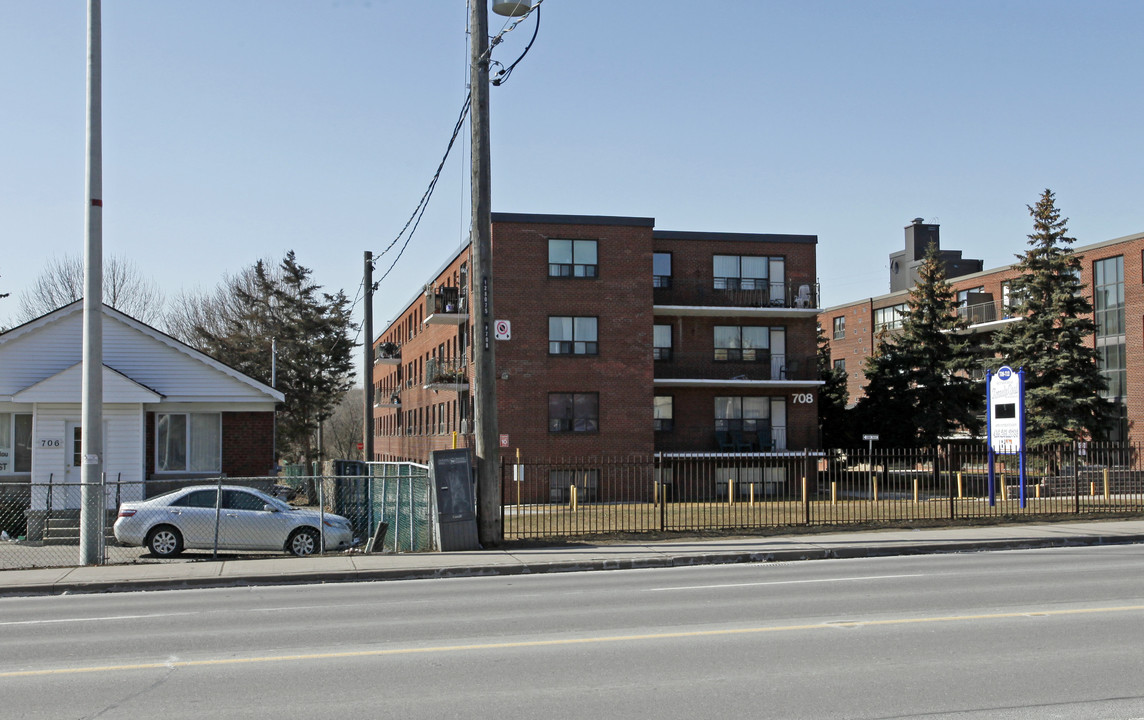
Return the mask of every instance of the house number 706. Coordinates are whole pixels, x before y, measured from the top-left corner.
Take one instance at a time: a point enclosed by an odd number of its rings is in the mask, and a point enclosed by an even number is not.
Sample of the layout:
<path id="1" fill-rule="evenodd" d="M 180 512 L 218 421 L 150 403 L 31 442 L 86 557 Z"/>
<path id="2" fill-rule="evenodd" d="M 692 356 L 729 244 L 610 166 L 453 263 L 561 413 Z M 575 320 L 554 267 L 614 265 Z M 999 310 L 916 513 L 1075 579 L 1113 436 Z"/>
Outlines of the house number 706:
<path id="1" fill-rule="evenodd" d="M 41 439 L 40 444 L 40 448 L 57 448 L 62 446 L 62 441 L 59 439 Z"/>

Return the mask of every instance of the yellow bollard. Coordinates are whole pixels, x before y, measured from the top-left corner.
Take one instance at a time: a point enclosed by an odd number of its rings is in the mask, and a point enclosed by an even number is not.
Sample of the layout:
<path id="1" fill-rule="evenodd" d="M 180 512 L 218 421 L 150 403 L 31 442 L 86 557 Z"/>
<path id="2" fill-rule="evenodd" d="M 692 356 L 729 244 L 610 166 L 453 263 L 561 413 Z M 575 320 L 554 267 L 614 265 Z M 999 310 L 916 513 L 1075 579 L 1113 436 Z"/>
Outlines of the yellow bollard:
<path id="1" fill-rule="evenodd" d="M 749 506 L 753 507 L 754 501 L 754 483 L 751 483 L 749 490 Z"/>
<path id="2" fill-rule="evenodd" d="M 873 480 L 873 501 L 876 502 L 878 501 L 878 482 L 876 476 Z"/>
<path id="3" fill-rule="evenodd" d="M 1090 496 L 1096 496 L 1096 489 L 1095 482 L 1090 482 Z"/>
<path id="4" fill-rule="evenodd" d="M 913 480 L 913 501 L 915 505 L 919 503 L 919 480 L 915 477 Z"/>
<path id="5" fill-rule="evenodd" d="M 728 500 L 729 505 L 734 503 L 734 478 L 728 478 L 727 486 Z"/>
<path id="6" fill-rule="evenodd" d="M 1035 497 L 1040 500 L 1041 494 L 1041 485 L 1039 482 L 1035 487 Z"/>
<path id="7" fill-rule="evenodd" d="M 806 503 L 808 498 L 808 490 L 807 479 L 804 475 L 801 479 L 801 489 L 802 499 L 803 503 Z"/>
<path id="8" fill-rule="evenodd" d="M 962 472 L 958 471 L 956 475 L 957 479 L 958 497 L 960 499 L 964 497 L 963 490 L 963 479 Z"/>
<path id="9" fill-rule="evenodd" d="M 837 481 L 831 481 L 831 504 L 836 506 L 837 502 Z"/>
<path id="10" fill-rule="evenodd" d="M 1005 481 L 1005 476 L 1003 470 L 999 476 L 1000 486 L 1001 484 L 1002 498 L 1003 501 L 1008 501 L 1009 497 L 1008 489 L 1007 485 Z"/>
<path id="11" fill-rule="evenodd" d="M 1110 476 L 1109 471 L 1106 467 L 1103 471 L 1103 480 L 1104 500 L 1108 501 L 1110 498 Z"/>
<path id="12" fill-rule="evenodd" d="M 457 437 L 458 433 L 454 430 L 452 433 L 452 449 L 457 449 Z M 518 450 L 518 463 L 519 461 L 519 448 Z"/>
<path id="13" fill-rule="evenodd" d="M 659 482 L 654 480 L 653 485 L 653 506 L 658 507 L 659 503 Z"/>
<path id="14" fill-rule="evenodd" d="M 570 508 L 572 512 L 577 512 L 577 495 L 578 493 L 577 488 L 574 484 L 570 486 Z"/>

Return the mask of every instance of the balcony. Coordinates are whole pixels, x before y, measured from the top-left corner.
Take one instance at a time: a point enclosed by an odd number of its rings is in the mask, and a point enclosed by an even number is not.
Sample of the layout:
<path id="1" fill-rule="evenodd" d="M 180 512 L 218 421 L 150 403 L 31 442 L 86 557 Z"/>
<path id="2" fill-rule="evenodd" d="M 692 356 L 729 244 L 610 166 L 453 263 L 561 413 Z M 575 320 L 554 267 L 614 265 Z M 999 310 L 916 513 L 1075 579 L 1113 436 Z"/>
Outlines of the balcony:
<path id="1" fill-rule="evenodd" d="M 435 288 L 431 286 L 426 289 L 425 300 L 425 317 L 423 323 L 427 325 L 462 325 L 468 322 L 469 318 L 468 299 L 457 287 L 445 286 Z"/>
<path id="2" fill-rule="evenodd" d="M 774 282 L 745 278 L 719 278 L 700 280 L 657 276 L 653 283 L 654 313 L 661 316 L 678 316 L 682 315 L 715 316 L 816 317 L 820 297 L 818 283 L 803 279 Z"/>
<path id="3" fill-rule="evenodd" d="M 783 388 L 810 388 L 820 384 L 816 357 L 812 355 L 793 355 L 782 353 L 773 353 L 768 350 L 730 348 L 695 352 L 677 351 L 673 349 L 659 348 L 652 354 L 660 358 L 654 364 L 654 384 L 658 387 L 732 387 L 753 386 Z"/>
<path id="4" fill-rule="evenodd" d="M 468 367 L 465 357 L 459 358 L 431 358 L 426 361 L 425 368 L 425 380 L 424 389 L 454 391 L 465 391 L 469 390 Z"/>
<path id="5" fill-rule="evenodd" d="M 394 343 L 390 342 L 380 343 L 375 349 L 374 360 L 374 365 L 392 365 L 396 366 L 401 364 L 401 356 L 400 347 Z"/>
<path id="6" fill-rule="evenodd" d="M 989 301 L 970 304 L 957 308 L 958 317 L 967 323 L 967 328 L 960 332 L 967 333 L 988 332 L 996 329 L 1002 324 L 1021 319 L 1011 315 L 1009 308 L 1003 306 L 1001 302 L 990 300 Z"/>
<path id="7" fill-rule="evenodd" d="M 377 390 L 374 400 L 374 408 L 401 408 L 400 392 L 401 388 L 396 386 L 391 387 L 384 387 Z"/>
<path id="8" fill-rule="evenodd" d="M 797 437 L 817 438 L 817 427 L 791 427 L 784 423 L 773 423 L 765 418 L 709 419 L 705 422 L 694 419 L 672 422 L 672 429 L 655 433 L 655 447 L 657 452 L 687 454 L 730 454 L 750 457 L 774 453 L 786 454 L 791 448 L 788 440 L 793 430 Z"/>

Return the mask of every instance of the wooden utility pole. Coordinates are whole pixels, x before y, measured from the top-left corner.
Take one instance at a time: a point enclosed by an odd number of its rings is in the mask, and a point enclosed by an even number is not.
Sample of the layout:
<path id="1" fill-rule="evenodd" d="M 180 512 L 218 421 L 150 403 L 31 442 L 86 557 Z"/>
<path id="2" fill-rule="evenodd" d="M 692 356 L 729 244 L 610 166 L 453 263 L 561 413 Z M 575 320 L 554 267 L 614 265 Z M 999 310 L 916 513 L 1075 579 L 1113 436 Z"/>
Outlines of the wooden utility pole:
<path id="1" fill-rule="evenodd" d="M 473 363 L 474 430 L 477 474 L 477 512 L 479 541 L 485 547 L 495 546 L 502 541 L 501 493 L 495 364 L 495 346 L 491 325 L 494 318 L 491 237 L 491 166 L 489 142 L 489 98 L 488 17 L 486 0 L 471 0 L 470 4 L 471 192 L 471 241 L 474 331 L 473 338 Z"/>
<path id="2" fill-rule="evenodd" d="M 364 251 L 364 312 L 363 329 L 364 333 L 363 354 L 363 456 L 364 462 L 372 462 L 374 453 L 373 410 L 374 399 L 373 390 L 373 324 L 372 320 L 373 296 L 373 283 L 372 279 L 373 263 L 372 252 Z"/>

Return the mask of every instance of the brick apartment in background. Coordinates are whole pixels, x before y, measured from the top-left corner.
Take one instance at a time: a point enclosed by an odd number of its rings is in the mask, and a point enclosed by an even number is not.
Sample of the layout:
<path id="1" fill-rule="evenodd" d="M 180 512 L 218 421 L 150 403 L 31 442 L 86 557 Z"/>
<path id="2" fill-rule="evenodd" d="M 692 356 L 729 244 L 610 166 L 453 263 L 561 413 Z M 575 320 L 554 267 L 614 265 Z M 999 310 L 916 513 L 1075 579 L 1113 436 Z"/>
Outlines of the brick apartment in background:
<path id="1" fill-rule="evenodd" d="M 510 337 L 495 342 L 499 432 L 508 439 L 502 455 L 552 459 L 668 453 L 771 452 L 818 447 L 815 347 L 818 298 L 815 236 L 656 231 L 652 218 L 493 214 L 494 317 L 509 324 Z M 470 310 L 474 283 L 468 246 L 453 254 L 375 340 L 375 460 L 425 460 L 431 450 L 472 444 L 471 347 L 474 337 Z"/>
<path id="2" fill-rule="evenodd" d="M 1105 440 L 1141 442 L 1144 438 L 1138 422 L 1144 418 L 1144 263 L 1144 232 L 1090 245 L 1072 247 L 1081 261 L 1081 282 L 1093 307 L 1097 333 L 1090 339 L 1101 355 L 1101 366 L 1110 383 L 1106 396 L 1116 403 L 1121 418 L 1115 431 Z M 891 293 L 827 308 L 820 314 L 819 323 L 829 343 L 833 364 L 846 371 L 851 405 L 861 397 L 866 383 L 863 368 L 866 359 L 873 351 L 878 333 L 900 327 L 910 288 L 917 277 L 909 274 L 919 264 L 929 242 L 939 242 L 938 227 L 916 221 L 906 228 L 906 252 L 890 254 Z M 959 302 L 958 311 L 968 323 L 967 332 L 978 345 L 988 342 L 990 334 L 1006 323 L 1022 321 L 1010 315 L 1010 286 L 1018 273 L 1013 265 L 983 270 L 977 260 L 962 260 L 959 252 L 942 251 L 948 275 Z M 1027 245 L 1014 243 L 1013 254 L 1023 253 Z"/>

